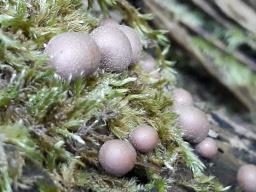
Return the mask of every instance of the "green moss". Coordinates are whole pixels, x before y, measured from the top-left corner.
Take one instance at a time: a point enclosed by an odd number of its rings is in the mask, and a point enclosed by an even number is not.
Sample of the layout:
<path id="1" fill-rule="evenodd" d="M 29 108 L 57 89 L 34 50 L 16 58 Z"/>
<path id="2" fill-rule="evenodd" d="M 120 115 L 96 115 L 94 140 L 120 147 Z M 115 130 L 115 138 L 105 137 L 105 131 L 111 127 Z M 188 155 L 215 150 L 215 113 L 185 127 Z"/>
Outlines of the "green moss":
<path id="1" fill-rule="evenodd" d="M 166 60 L 164 56 L 168 53 L 169 45 L 163 31 L 151 29 L 146 21 L 152 17 L 140 13 L 125 1 L 98 1 L 106 14 L 111 9 L 120 9 L 129 22 L 140 32 L 144 39 L 149 39 L 159 43 L 154 47 L 158 58 L 159 70 L 163 77 L 159 82 L 143 73 L 138 65 L 127 72 L 121 74 L 101 73 L 94 77 L 86 79 L 81 78 L 71 82 L 63 80 L 45 65 L 47 58 L 43 53 L 44 45 L 51 37 L 65 31 L 91 31 L 96 25 L 98 20 L 82 7 L 81 1 L 65 0 L 25 1 L 21 0 L 15 1 L 7 0 L 0 3 L 0 24 L 2 28 L 0 33 L 1 57 L 0 71 L 10 83 L 0 92 L 1 125 L 0 129 L 1 170 L 0 183 L 1 191 L 11 191 L 15 183 L 24 183 L 25 173 L 13 175 L 8 173 L 11 169 L 7 162 L 8 151 L 3 147 L 9 143 L 21 154 L 20 158 L 25 161 L 25 166 L 30 166 L 30 160 L 44 173 L 40 178 L 31 180 L 30 188 L 35 188 L 39 191 L 70 191 L 78 187 L 95 191 L 145 191 L 156 188 L 160 191 L 165 191 L 174 184 L 162 175 L 164 169 L 174 173 L 179 162 L 193 171 L 195 176 L 202 173 L 204 166 L 187 143 L 182 140 L 180 129 L 176 125 L 176 115 L 170 111 L 172 104 L 171 95 L 165 91 L 174 85 L 175 79 L 172 62 Z M 147 155 L 139 154 L 136 170 L 143 170 L 148 172 L 144 184 L 139 181 L 140 176 L 135 174 L 130 177 L 117 178 L 106 175 L 99 165 L 97 155 L 99 148 L 103 142 L 116 137 L 126 140 L 130 130 L 142 123 L 147 123 L 156 128 L 159 132 L 161 143 L 154 153 Z M 201 181 L 192 179 L 197 185 Z M 16 185 L 21 188 L 25 185 Z M 23 166 L 18 166 L 21 171 Z M 50 185 L 47 179 L 51 181 Z"/>

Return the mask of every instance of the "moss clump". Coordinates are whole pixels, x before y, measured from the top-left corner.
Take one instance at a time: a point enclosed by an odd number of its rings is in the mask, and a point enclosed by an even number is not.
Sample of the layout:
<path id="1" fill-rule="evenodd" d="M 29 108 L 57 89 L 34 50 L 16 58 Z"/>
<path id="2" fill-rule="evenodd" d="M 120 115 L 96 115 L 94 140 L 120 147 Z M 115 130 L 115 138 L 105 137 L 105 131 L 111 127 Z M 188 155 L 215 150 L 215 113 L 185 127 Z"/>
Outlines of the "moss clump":
<path id="1" fill-rule="evenodd" d="M 146 21 L 152 17 L 140 13 L 125 1 L 99 0 L 98 3 L 105 14 L 114 9 L 118 9 L 134 28 L 138 30 L 145 41 L 155 41 L 155 49 L 158 60 L 158 66 L 163 78 L 159 81 L 143 73 L 139 66 L 134 66 L 128 71 L 121 74 L 101 73 L 94 77 L 87 79 L 81 78 L 71 82 L 64 81 L 45 65 L 47 58 L 43 53 L 44 43 L 57 34 L 68 31 L 91 31 L 99 21 L 89 11 L 84 9 L 80 0 L 45 0 L 41 1 L 27 0 L 5 0 L 0 3 L 0 23 L 1 27 L 0 36 L 0 63 L 1 82 L 8 82 L 6 86 L 1 87 L 0 94 L 0 150 L 1 154 L 0 163 L 0 191 L 6 192 L 36 189 L 36 191 L 75 191 L 80 188 L 95 191 L 148 191 L 154 188 L 162 192 L 182 182 L 175 176 L 181 174 L 177 171 L 179 167 L 187 167 L 193 172 L 188 183 L 183 182 L 184 185 L 200 186 L 207 185 L 216 186 L 215 191 L 222 191 L 218 182 L 211 180 L 206 183 L 194 176 L 201 175 L 204 168 L 202 163 L 192 151 L 188 143 L 182 140 L 180 129 L 176 128 L 176 115 L 168 110 L 172 105 L 172 100 L 169 93 L 164 91 L 174 85 L 175 79 L 174 73 L 171 67 L 172 63 L 164 59 L 168 51 L 168 44 L 162 30 L 153 30 L 148 25 Z M 115 178 L 105 174 L 98 162 L 98 151 L 103 142 L 115 138 L 127 139 L 130 131 L 138 125 L 146 123 L 157 129 L 162 143 L 152 154 L 146 155 L 140 154 L 134 171 L 129 175 L 123 178 Z M 89 1 L 90 6 L 93 1 Z"/>

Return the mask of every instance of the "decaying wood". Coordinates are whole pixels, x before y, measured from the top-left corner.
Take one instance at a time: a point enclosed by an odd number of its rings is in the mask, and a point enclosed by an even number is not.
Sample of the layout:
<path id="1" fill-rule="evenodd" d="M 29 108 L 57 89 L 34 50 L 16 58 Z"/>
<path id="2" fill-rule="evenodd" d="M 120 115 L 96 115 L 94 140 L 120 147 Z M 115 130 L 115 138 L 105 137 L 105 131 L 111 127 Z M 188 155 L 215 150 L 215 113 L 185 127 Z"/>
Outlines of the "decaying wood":
<path id="1" fill-rule="evenodd" d="M 250 8 L 250 7 L 240 0 L 231 1 L 229 0 L 215 0 L 216 5 L 227 15 L 231 18 L 236 22 L 245 28 L 253 33 L 256 33 L 256 22 L 255 17 L 256 19 L 256 14 L 254 10 Z"/>
<path id="2" fill-rule="evenodd" d="M 227 17 L 231 19 L 235 22 L 248 30 L 253 33 L 255 33 L 256 27 L 255 22 L 256 24 L 255 18 L 256 14 L 255 9 L 256 11 L 256 1 L 252 0 L 248 0 L 243 1 L 239 0 L 232 1 L 228 0 L 212 0 L 211 3 L 217 6 Z M 230 28 L 232 27 L 232 25 L 226 18 L 219 16 L 219 15 L 215 9 L 209 4 L 209 2 L 201 0 L 191 0 L 195 5 L 199 7 L 205 12 L 211 16 L 225 27 Z M 247 1 L 248 5 L 244 2 Z"/>
<path id="3" fill-rule="evenodd" d="M 200 29 L 191 26 L 186 23 L 186 27 L 181 23 L 171 19 L 165 12 L 165 11 L 152 1 L 144 0 L 145 8 L 154 13 L 155 16 L 154 23 L 160 27 L 168 30 L 168 34 L 170 35 L 171 39 L 184 49 L 193 57 L 215 78 L 234 94 L 248 109 L 253 110 L 256 108 L 256 100 L 254 96 L 246 92 L 243 87 L 234 86 L 230 85 L 222 71 L 218 69 L 211 59 L 206 56 L 199 50 L 193 46 L 192 38 L 188 30 L 194 29 L 192 30 L 202 36 L 209 41 L 215 46 L 225 52 L 227 52 L 226 46 L 215 39 L 211 39 L 211 37 L 205 32 Z M 238 60 L 245 62 L 249 66 L 254 67 L 256 66 L 254 62 L 250 61 L 247 57 L 238 52 L 237 53 L 239 54 L 235 56 Z M 187 28 L 190 27 L 190 29 Z"/>
<path id="4" fill-rule="evenodd" d="M 256 136 L 256 129 L 253 125 L 247 124 L 243 122 L 236 122 L 228 117 L 224 112 L 218 111 L 214 111 L 210 116 L 210 121 L 212 126 L 211 128 L 219 135 L 217 136 L 218 146 L 220 151 L 216 158 L 212 162 L 211 166 L 208 166 L 208 172 L 213 174 L 217 176 L 224 184 L 233 186 L 233 189 L 237 185 L 236 178 L 237 171 L 240 166 L 247 163 L 251 163 L 256 164 L 256 154 L 255 150 Z"/>
<path id="5" fill-rule="evenodd" d="M 183 24 L 185 24 L 188 29 L 194 32 L 201 37 L 202 37 L 206 40 L 225 53 L 229 54 L 233 54 L 234 59 L 235 58 L 243 64 L 247 66 L 251 69 L 255 71 L 256 71 L 256 66 L 254 61 L 253 61 L 245 55 L 239 51 L 233 51 L 231 52 L 229 48 L 221 41 L 216 38 L 215 38 L 209 33 L 203 29 L 198 27 L 195 27 L 189 23 L 188 22 L 186 23 L 180 22 Z"/>
<path id="6" fill-rule="evenodd" d="M 200 8 L 201 8 L 201 10 L 208 13 L 208 15 L 209 15 L 221 24 L 227 28 L 231 28 L 232 26 L 232 24 L 226 19 L 218 15 L 217 11 L 210 6 L 206 1 L 202 0 L 191 0 L 194 4 Z"/>
<path id="7" fill-rule="evenodd" d="M 254 10 L 256 10 L 256 1 L 254 0 L 244 0 L 249 6 L 253 7 Z"/>

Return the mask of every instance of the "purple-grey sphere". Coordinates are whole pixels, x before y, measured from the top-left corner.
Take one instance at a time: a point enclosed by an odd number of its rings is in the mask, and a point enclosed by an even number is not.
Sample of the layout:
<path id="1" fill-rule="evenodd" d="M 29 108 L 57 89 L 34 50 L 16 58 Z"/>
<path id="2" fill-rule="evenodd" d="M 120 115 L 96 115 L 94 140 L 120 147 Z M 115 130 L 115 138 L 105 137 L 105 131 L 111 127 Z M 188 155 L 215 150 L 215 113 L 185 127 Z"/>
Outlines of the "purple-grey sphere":
<path id="1" fill-rule="evenodd" d="M 131 61 L 133 64 L 138 62 L 141 55 L 142 49 L 142 44 L 140 40 L 139 34 L 132 28 L 128 26 L 124 25 L 118 25 L 118 29 L 120 30 L 126 35 L 130 42 L 132 49 L 132 61 Z"/>
<path id="2" fill-rule="evenodd" d="M 151 152 L 157 145 L 159 141 L 159 137 L 157 132 L 153 127 L 146 125 L 140 125 L 131 132 L 130 136 L 130 140 L 135 149 L 141 152 L 146 153 Z"/>
<path id="3" fill-rule="evenodd" d="M 173 90 L 173 97 L 175 105 L 193 105 L 193 100 L 192 96 L 189 92 L 184 89 L 181 88 L 177 88 Z"/>
<path id="4" fill-rule="evenodd" d="M 130 64 L 131 64 L 132 56 L 132 49 L 129 40 L 125 34 L 117 28 L 111 25 L 103 25 L 105 26 L 100 26 L 92 31 L 91 35 L 94 40 L 98 46 L 100 50 L 101 54 L 101 68 L 105 69 L 108 71 L 121 72 L 126 69 L 127 69 Z"/>
<path id="5" fill-rule="evenodd" d="M 196 145 L 195 149 L 199 154 L 200 156 L 210 159 L 214 157 L 218 152 L 218 148 L 216 142 L 216 141 L 211 138 L 207 137 L 207 138 L 203 140 L 203 141 Z"/>
<path id="6" fill-rule="evenodd" d="M 150 55 L 146 53 L 143 53 L 140 58 L 139 63 L 143 71 L 150 74 L 152 76 L 157 79 L 160 79 L 160 74 L 157 70 L 157 65 L 155 59 Z"/>
<path id="7" fill-rule="evenodd" d="M 256 166 L 251 164 L 247 164 L 242 166 L 241 166 L 238 171 L 237 176 L 237 180 L 239 184 L 239 186 L 244 190 L 242 191 L 249 192 L 256 192 Z"/>
<path id="8" fill-rule="evenodd" d="M 131 144 L 121 140 L 116 139 L 105 142 L 104 144 L 103 144 L 99 152 L 99 161 L 101 165 L 105 171 L 111 174 L 119 177 L 124 175 L 127 173 L 131 170 L 132 170 L 136 162 L 136 157 L 137 155 L 135 150 Z"/>
<path id="9" fill-rule="evenodd" d="M 67 79 L 71 77 L 73 79 L 78 77 L 82 75 L 89 76 L 95 72 L 98 68 L 100 63 L 100 52 L 96 44 L 93 40 L 87 33 L 75 32 L 65 32 L 54 37 L 50 40 L 45 49 L 45 52 L 49 57 L 48 65 L 56 70 L 57 73 L 64 78 Z"/>
<path id="10" fill-rule="evenodd" d="M 181 105 L 175 108 L 176 112 L 178 115 L 178 121 L 180 124 L 183 134 L 184 139 L 190 142 L 191 143 L 199 143 L 204 140 L 207 136 L 209 131 L 209 125 L 206 114 L 200 110 L 192 106 L 185 105 Z"/>
<path id="11" fill-rule="evenodd" d="M 146 53 L 143 53 L 140 59 L 139 64 L 140 64 L 142 69 L 146 72 L 150 72 L 148 73 L 155 71 L 156 69 L 156 63 L 154 58 L 150 55 Z"/>
<path id="12" fill-rule="evenodd" d="M 114 20 L 109 18 L 105 18 L 107 19 L 103 19 L 100 23 L 100 26 L 106 26 L 115 27 L 124 33 L 129 40 L 129 41 L 131 45 L 132 54 L 132 58 L 131 63 L 137 63 L 139 60 L 142 50 L 142 44 L 140 40 L 139 34 L 132 28 L 128 26 L 124 25 L 120 25 Z"/>

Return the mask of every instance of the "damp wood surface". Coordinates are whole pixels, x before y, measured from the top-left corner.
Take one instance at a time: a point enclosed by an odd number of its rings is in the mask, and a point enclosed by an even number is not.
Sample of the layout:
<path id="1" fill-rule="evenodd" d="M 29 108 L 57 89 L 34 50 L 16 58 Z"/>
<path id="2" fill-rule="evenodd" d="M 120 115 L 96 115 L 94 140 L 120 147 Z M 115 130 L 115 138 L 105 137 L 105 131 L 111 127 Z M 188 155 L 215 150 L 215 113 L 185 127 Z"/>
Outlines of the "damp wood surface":
<path id="1" fill-rule="evenodd" d="M 186 54 L 190 55 L 197 61 L 194 67 L 199 68 L 204 68 L 210 76 L 225 86 L 225 88 L 232 92 L 235 97 L 246 107 L 250 110 L 254 111 L 256 105 L 255 90 L 255 84 L 253 83 L 256 73 L 255 74 L 256 65 L 255 58 L 253 58 L 245 52 L 238 47 L 231 49 L 227 43 L 223 41 L 210 31 L 205 29 L 201 21 L 196 21 L 196 16 L 191 12 L 195 9 L 197 9 L 197 13 L 202 13 L 203 21 L 206 23 L 212 19 L 216 23 L 216 27 L 222 28 L 228 32 L 233 31 L 239 28 L 240 31 L 249 30 L 244 34 L 254 34 L 254 29 L 248 29 L 243 26 L 241 21 L 237 19 L 228 17 L 228 10 L 225 9 L 221 14 L 214 9 L 220 1 L 215 1 L 214 7 L 211 2 L 212 1 L 201 3 L 201 0 L 193 0 L 185 2 L 181 1 L 170 1 L 168 4 L 167 1 L 162 2 L 157 0 L 151 0 L 147 1 L 143 1 L 145 10 L 154 13 L 154 25 L 167 30 L 169 36 L 173 43 L 183 49 Z M 231 70 L 236 70 L 241 67 L 251 74 L 252 79 L 242 83 L 237 81 L 236 77 L 244 77 L 247 75 L 237 74 L 228 74 Z M 217 54 L 216 58 L 212 53 L 204 53 L 205 50 L 196 46 L 198 42 L 202 45 L 211 48 L 213 53 Z M 228 62 L 223 64 L 228 66 L 227 68 L 215 62 L 221 62 L 219 56 L 228 61 L 231 59 L 236 65 L 232 66 Z M 182 9 L 187 10 L 187 12 L 191 11 L 188 16 L 183 18 L 182 14 Z M 244 9 L 247 5 L 240 1 L 236 3 L 241 3 Z M 226 6 L 227 1 L 220 2 Z M 252 27 L 251 20 L 247 24 Z M 251 14 L 255 14 L 255 10 L 252 10 Z M 173 7 L 178 6 L 177 10 Z M 219 5 L 220 7 L 224 7 L 224 5 Z M 224 69 L 230 68 L 230 71 Z M 243 18 L 248 20 L 249 17 Z M 166 3 L 166 7 L 162 6 Z"/>

